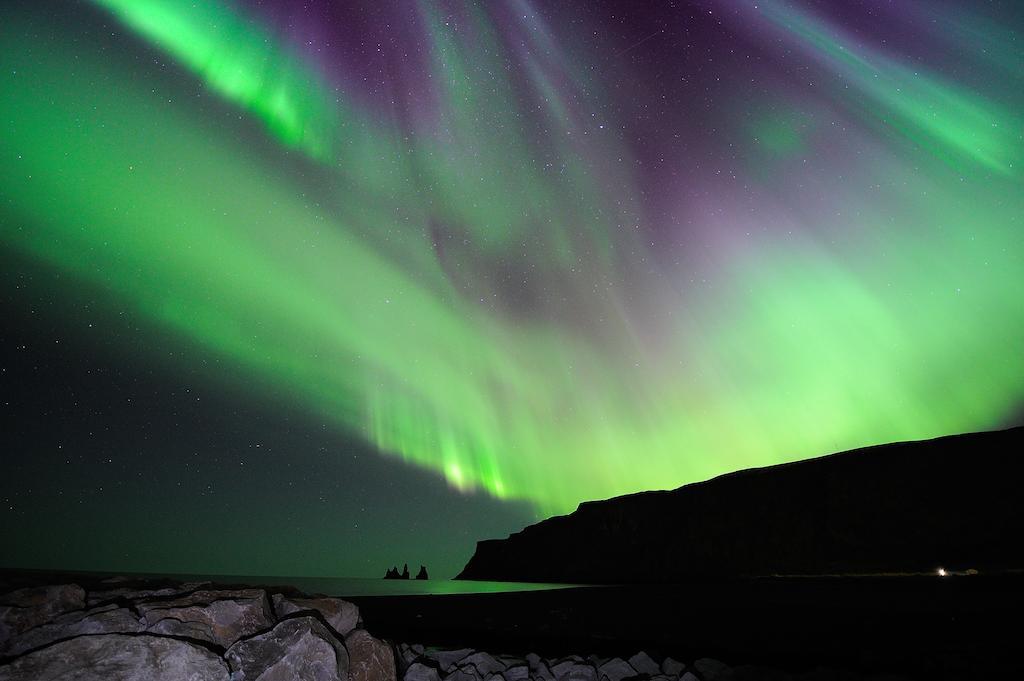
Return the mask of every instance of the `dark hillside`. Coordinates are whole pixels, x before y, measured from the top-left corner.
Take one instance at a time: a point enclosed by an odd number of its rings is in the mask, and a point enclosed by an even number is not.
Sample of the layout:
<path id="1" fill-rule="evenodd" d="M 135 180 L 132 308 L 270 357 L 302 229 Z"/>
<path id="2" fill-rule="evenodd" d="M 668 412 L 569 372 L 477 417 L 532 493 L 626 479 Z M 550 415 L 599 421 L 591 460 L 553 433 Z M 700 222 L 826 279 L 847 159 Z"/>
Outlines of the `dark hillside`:
<path id="1" fill-rule="evenodd" d="M 504 539 L 482 541 L 459 577 L 463 579 L 588 583 L 642 583 L 675 582 L 695 577 L 935 572 L 939 566 L 956 571 L 997 571 L 1024 567 L 1024 500 L 1021 486 L 1024 467 L 1024 427 L 1002 431 L 969 434 L 865 448 L 784 465 L 741 471 L 671 491 L 649 492 L 582 504 L 571 514 L 542 521 Z"/>

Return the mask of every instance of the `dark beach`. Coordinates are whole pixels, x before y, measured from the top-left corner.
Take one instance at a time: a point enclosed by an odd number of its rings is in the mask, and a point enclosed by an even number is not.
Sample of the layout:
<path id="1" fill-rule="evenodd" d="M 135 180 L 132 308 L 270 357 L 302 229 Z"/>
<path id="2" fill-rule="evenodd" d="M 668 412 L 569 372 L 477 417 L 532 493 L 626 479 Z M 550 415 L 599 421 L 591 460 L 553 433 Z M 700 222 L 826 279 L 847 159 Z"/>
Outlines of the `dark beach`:
<path id="1" fill-rule="evenodd" d="M 822 666 L 867 675 L 894 673 L 914 678 L 1018 678 L 1024 667 L 1019 652 L 1019 618 L 1024 602 L 1024 581 L 1020 575 L 938 577 L 772 578 L 665 585 L 589 587 L 507 594 L 351 598 L 358 604 L 368 628 L 385 639 L 420 642 L 443 647 L 468 647 L 509 652 L 561 655 L 576 652 L 624 656 L 643 650 L 682 659 L 711 656 L 735 665 L 751 664 L 802 673 Z"/>

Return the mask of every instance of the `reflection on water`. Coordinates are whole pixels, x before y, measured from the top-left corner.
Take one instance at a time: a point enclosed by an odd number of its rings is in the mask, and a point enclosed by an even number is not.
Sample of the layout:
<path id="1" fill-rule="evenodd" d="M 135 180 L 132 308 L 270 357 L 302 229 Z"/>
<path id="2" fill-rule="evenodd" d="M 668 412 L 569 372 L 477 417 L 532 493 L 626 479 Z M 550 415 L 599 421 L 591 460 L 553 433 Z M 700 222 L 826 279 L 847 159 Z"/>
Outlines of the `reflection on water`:
<path id="1" fill-rule="evenodd" d="M 480 581 L 430 580 L 390 580 L 367 578 L 321 578 L 297 577 L 228 576 L 224 575 L 208 576 L 180 576 L 176 579 L 212 581 L 223 584 L 244 584 L 274 586 L 293 586 L 307 593 L 317 593 L 340 597 L 416 595 L 421 594 L 468 594 L 512 592 L 568 588 L 574 585 L 560 584 Z"/>

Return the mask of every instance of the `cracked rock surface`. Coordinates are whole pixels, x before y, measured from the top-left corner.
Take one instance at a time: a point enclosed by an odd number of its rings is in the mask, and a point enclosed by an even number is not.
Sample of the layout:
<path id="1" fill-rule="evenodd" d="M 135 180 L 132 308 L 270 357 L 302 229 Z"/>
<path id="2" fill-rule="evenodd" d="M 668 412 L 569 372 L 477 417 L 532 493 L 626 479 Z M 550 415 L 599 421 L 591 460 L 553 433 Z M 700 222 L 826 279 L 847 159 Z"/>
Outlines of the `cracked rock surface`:
<path id="1" fill-rule="evenodd" d="M 305 616 L 282 621 L 270 631 L 239 642 L 228 649 L 225 656 L 232 671 L 232 681 L 284 681 L 288 679 L 302 679 L 312 681 L 343 681 L 348 678 L 349 657 L 343 644 L 335 638 L 327 628 L 313 617 Z"/>
<path id="2" fill-rule="evenodd" d="M 112 681 L 397 681 L 393 647 L 361 629 L 358 607 L 341 599 L 300 594 L 290 589 L 218 588 L 208 583 L 148 583 L 126 578 L 107 580 L 91 593 L 75 583 L 25 588 L 0 595 L 0 681 Z"/>
<path id="3" fill-rule="evenodd" d="M 184 641 L 151 635 L 133 636 L 118 634 L 86 635 L 66 640 L 17 658 L 8 665 L 0 667 L 0 681 L 17 681 L 32 679 L 36 681 L 104 681 L 110 679 L 129 681 L 229 681 L 228 666 L 220 656 L 210 650 Z"/>

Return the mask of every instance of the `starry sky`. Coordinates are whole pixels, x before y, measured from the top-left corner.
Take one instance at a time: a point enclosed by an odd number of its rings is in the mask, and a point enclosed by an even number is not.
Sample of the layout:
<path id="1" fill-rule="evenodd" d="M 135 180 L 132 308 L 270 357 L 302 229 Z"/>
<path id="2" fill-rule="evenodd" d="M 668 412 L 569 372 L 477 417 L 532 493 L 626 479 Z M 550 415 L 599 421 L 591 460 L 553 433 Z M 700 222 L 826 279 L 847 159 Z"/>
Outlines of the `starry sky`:
<path id="1" fill-rule="evenodd" d="M 0 376 L 3 444 L 0 483 L 0 566 L 308 576 L 376 576 L 393 563 L 427 564 L 437 577 L 457 573 L 478 539 L 499 536 L 585 500 L 681 485 L 737 469 L 779 463 L 863 445 L 1008 426 L 1024 422 L 1024 10 L 1018 3 L 917 0 L 498 1 L 158 0 L 17 0 L 0 9 Z"/>

